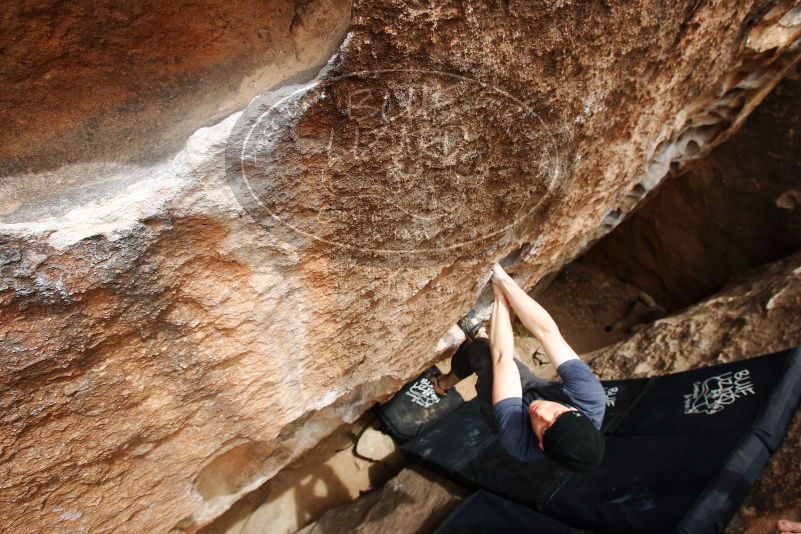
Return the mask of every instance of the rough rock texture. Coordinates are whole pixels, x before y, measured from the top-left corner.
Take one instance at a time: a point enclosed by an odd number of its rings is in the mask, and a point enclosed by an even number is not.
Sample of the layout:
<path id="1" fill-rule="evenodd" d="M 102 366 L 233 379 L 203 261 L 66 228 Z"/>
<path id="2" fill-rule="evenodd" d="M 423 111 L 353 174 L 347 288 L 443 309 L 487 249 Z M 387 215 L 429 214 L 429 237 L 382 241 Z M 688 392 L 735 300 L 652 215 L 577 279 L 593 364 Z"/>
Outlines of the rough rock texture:
<path id="1" fill-rule="evenodd" d="M 418 467 L 410 467 L 402 471 L 379 490 L 372 492 L 345 506 L 328 512 L 317 521 L 298 532 L 298 534 L 350 534 L 425 533 L 432 532 L 450 513 L 459 503 L 465 495 L 464 490 L 450 482 Z"/>
<path id="2" fill-rule="evenodd" d="M 247 104 L 252 97 L 277 84 L 318 69 L 335 50 L 348 25 L 350 3 L 342 0 L 319 0 L 308 2 L 243 0 L 234 5 L 213 0 L 116 2 L 101 0 L 62 3 L 52 0 L 36 0 L 5 3 L 0 8 L 0 48 L 4 57 L 0 67 L 0 106 L 4 111 L 5 126 L 0 151 L 0 176 L 58 168 L 68 163 L 109 162 L 152 163 L 179 150 L 188 136 L 200 127 L 214 123 Z M 92 177 L 83 175 L 80 186 Z"/>
<path id="3" fill-rule="evenodd" d="M 791 77 L 784 79 L 748 119 L 740 130 L 688 173 L 669 182 L 640 210 L 582 256 L 584 261 L 601 268 L 646 291 L 671 312 L 708 296 L 723 287 L 732 275 L 781 258 L 801 247 L 801 73 L 796 68 Z"/>
<path id="4" fill-rule="evenodd" d="M 801 251 L 784 259 L 748 273 L 712 297 L 681 312 L 656 321 L 624 341 L 588 354 L 586 358 L 603 379 L 653 376 L 739 360 L 779 351 L 801 345 L 801 272 Z"/>
<path id="5" fill-rule="evenodd" d="M 622 342 L 597 351 L 587 356 L 594 370 L 604 379 L 658 375 L 754 357 L 801 345 L 801 251 L 789 257 L 749 273 L 712 297 L 678 314 L 659 320 Z M 772 534 L 776 520 L 783 517 L 791 519 L 797 518 L 801 503 L 801 410 L 796 415 L 780 447 L 772 457 L 727 531 L 731 533 Z"/>
<path id="6" fill-rule="evenodd" d="M 3 103 L 17 115 L 4 129 L 0 240 L 0 517 L 9 532 L 138 532 L 198 530 L 326 435 L 413 376 L 459 337 L 441 337 L 478 297 L 491 261 L 503 259 L 526 286 L 555 270 L 617 224 L 656 185 L 728 137 L 799 57 L 800 11 L 791 2 L 762 0 L 706 4 L 687 2 L 550 3 L 533 9 L 513 3 L 354 3 L 347 37 L 339 43 L 348 8 L 315 1 L 294 3 L 294 15 L 231 14 L 229 3 L 143 8 L 159 22 L 94 2 L 36 4 L 40 9 L 4 7 L 4 52 Z M 312 85 L 287 86 L 258 96 L 246 110 L 193 133 L 180 151 L 161 161 L 157 156 L 193 129 L 227 113 L 275 82 L 297 76 L 316 62 L 311 51 L 340 46 Z M 249 43 L 261 18 L 270 27 L 285 28 L 301 56 L 267 60 Z M 240 90 L 244 73 L 260 68 L 265 77 Z M 188 70 L 170 66 L 173 44 Z M 167 98 L 175 84 L 192 94 Z M 132 83 L 132 101 L 125 94 L 116 83 Z M 245 59 L 227 74 L 229 56 Z M 38 119 L 26 128 L 18 114 Z M 254 31 L 241 33 L 232 16 Z M 322 14 L 335 11 L 333 25 Z"/>
<path id="7" fill-rule="evenodd" d="M 358 456 L 374 461 L 380 461 L 385 459 L 393 454 L 399 453 L 399 450 L 393 439 L 387 434 L 377 430 L 368 427 L 359 438 L 355 451 Z"/>

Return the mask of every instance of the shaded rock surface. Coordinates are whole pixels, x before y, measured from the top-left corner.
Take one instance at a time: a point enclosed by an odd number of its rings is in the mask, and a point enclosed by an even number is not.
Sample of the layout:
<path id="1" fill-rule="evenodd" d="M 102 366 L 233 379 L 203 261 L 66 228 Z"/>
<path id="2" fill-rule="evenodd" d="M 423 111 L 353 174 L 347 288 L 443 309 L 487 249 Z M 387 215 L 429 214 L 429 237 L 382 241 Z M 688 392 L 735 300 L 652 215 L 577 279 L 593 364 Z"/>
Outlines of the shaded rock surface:
<path id="1" fill-rule="evenodd" d="M 619 278 L 646 291 L 670 311 L 689 305 L 717 291 L 734 275 L 782 257 L 801 248 L 801 187 L 799 180 L 801 173 L 801 76 L 797 72 L 783 80 L 734 136 L 716 149 L 690 172 L 669 182 L 640 210 L 592 248 L 583 258 L 585 262 L 615 274 Z"/>
<path id="2" fill-rule="evenodd" d="M 415 466 L 404 469 L 380 489 L 370 493 L 343 507 L 327 512 L 317 521 L 299 531 L 300 534 L 372 533 L 376 534 L 397 533 L 420 533 L 433 532 L 466 495 L 465 490 L 442 478 L 419 467 Z"/>
<path id="3" fill-rule="evenodd" d="M 628 337 L 633 327 L 654 321 L 654 311 L 645 305 L 637 305 L 650 297 L 637 287 L 627 283 L 610 274 L 608 269 L 600 269 L 579 259 L 566 266 L 544 291 L 534 292 L 533 296 L 551 313 L 562 334 L 576 352 L 582 354 L 610 345 Z M 547 364 L 547 359 L 540 349 L 538 360 Z M 625 265 L 627 258 L 623 257 L 620 262 Z"/>
<path id="4" fill-rule="evenodd" d="M 290 534 L 320 517 L 329 510 L 350 503 L 361 495 L 382 485 L 397 474 L 404 466 L 403 458 L 398 455 L 381 462 L 374 462 L 361 458 L 354 453 L 357 437 L 369 420 L 369 413 L 351 425 L 345 425 L 326 438 L 259 488 L 245 496 L 211 524 L 200 529 L 200 534 Z"/>
<path id="5" fill-rule="evenodd" d="M 20 532 L 110 532 L 195 531 L 219 516 L 324 437 L 417 374 L 459 337 L 440 338 L 478 298 L 490 263 L 503 259 L 525 287 L 558 268 L 619 223 L 648 192 L 728 138 L 798 58 L 801 27 L 790 2 L 754 1 L 721 4 L 682 2 L 553 3 L 535 10 L 516 4 L 431 4 L 357 2 L 351 7 L 320 2 L 246 6 L 237 14 L 221 3 L 151 7 L 139 18 L 135 7 L 40 2 L 4 9 L 4 50 L 3 103 L 16 114 L 2 134 L 4 176 L 0 180 L 0 485 L 3 528 Z M 262 21 L 277 36 L 270 47 L 257 39 Z"/>

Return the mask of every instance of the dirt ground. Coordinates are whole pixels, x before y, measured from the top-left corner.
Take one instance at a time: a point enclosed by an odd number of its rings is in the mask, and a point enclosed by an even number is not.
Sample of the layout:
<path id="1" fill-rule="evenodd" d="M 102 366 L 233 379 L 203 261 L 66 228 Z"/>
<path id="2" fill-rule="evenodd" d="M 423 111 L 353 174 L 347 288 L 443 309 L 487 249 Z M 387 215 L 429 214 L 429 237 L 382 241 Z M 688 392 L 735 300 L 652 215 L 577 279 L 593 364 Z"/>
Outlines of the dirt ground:
<path id="1" fill-rule="evenodd" d="M 801 411 L 798 410 L 779 449 L 771 458 L 738 512 L 727 527 L 726 534 L 771 534 L 775 532 L 775 524 L 778 519 L 801 521 Z"/>

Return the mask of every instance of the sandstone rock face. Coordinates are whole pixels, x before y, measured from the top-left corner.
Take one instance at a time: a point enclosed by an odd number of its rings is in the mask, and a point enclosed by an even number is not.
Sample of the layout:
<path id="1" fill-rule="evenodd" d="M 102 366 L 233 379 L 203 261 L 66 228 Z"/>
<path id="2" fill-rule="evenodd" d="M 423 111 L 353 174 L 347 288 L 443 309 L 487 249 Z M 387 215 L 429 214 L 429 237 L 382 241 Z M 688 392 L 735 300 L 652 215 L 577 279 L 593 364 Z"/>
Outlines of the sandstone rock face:
<path id="1" fill-rule="evenodd" d="M 351 3 L 339 0 L 319 0 L 311 2 L 276 1 L 268 3 L 248 0 L 233 5 L 212 0 L 163 2 L 153 0 L 131 3 L 99 1 L 64 4 L 53 0 L 37 0 L 21 3 L 7 3 L 1 9 L 3 29 L 0 39 L 5 61 L 0 66 L 0 105 L 5 110 L 6 126 L 0 151 L 0 176 L 58 169 L 67 163 L 113 162 L 152 163 L 179 150 L 188 136 L 202 126 L 211 125 L 245 106 L 252 97 L 277 84 L 319 68 L 335 50 L 348 26 Z M 86 186 L 93 172 L 84 172 L 78 185 Z"/>
<path id="2" fill-rule="evenodd" d="M 5 63 L 0 98 L 16 114 L 3 133 L 0 242 L 0 475 L 3 528 L 13 532 L 113 532 L 196 531 L 326 435 L 419 372 L 458 336 L 439 339 L 478 298 L 490 262 L 503 259 L 526 286 L 562 265 L 616 225 L 656 185 L 728 137 L 798 58 L 801 26 L 793 3 L 762 0 L 713 5 L 682 2 L 554 3 L 531 11 L 521 5 L 372 3 L 340 4 L 312 0 L 278 8 L 257 3 L 234 14 L 222 3 L 121 8 L 79 2 L 73 13 L 50 1 L 7 9 L 4 53 L 16 59 Z"/>

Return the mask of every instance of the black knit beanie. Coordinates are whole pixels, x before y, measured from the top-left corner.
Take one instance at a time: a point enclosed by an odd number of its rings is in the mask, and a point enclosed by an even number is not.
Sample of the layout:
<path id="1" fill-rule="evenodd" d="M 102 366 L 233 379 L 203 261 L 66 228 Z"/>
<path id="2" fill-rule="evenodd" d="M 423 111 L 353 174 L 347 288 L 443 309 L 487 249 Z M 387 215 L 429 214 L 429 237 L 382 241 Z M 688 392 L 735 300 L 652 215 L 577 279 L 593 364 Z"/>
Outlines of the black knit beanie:
<path id="1" fill-rule="evenodd" d="M 603 458 L 605 450 L 604 439 L 601 433 L 584 414 L 578 411 L 571 411 L 561 414 L 556 420 L 546 431 L 543 437 L 543 452 L 549 457 L 568 469 L 581 472 L 591 469 L 599 465 Z"/>

